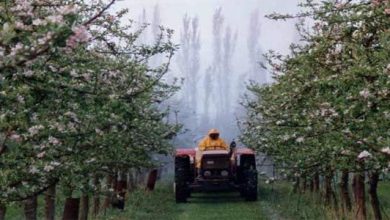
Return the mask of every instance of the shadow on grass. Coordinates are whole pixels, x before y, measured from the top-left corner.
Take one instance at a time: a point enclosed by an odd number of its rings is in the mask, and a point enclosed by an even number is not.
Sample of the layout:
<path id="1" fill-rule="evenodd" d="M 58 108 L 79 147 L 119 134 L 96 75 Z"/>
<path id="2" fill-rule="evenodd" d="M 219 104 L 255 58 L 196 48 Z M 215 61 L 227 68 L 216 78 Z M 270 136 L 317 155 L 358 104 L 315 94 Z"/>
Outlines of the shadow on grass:
<path id="1" fill-rule="evenodd" d="M 195 193 L 191 195 L 192 196 L 188 199 L 188 203 L 234 203 L 245 202 L 245 198 L 244 200 L 238 193 L 205 193 L 199 194 Z"/>

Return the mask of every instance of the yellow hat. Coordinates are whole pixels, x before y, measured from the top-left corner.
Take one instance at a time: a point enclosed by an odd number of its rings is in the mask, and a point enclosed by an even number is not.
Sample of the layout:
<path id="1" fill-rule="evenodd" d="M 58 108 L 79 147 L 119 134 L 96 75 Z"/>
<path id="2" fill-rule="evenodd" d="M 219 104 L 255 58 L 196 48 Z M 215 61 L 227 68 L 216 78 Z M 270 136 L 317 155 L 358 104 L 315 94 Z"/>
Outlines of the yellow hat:
<path id="1" fill-rule="evenodd" d="M 208 135 L 213 134 L 218 134 L 219 136 L 220 132 L 216 129 L 211 129 L 208 133 Z"/>

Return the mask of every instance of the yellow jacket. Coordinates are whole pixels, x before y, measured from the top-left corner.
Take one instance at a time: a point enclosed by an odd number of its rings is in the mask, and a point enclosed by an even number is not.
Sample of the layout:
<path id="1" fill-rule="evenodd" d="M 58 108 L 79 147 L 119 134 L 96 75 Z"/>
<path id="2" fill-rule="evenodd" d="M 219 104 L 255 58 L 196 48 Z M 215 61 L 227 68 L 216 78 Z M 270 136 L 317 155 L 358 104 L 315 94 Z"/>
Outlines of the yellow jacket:
<path id="1" fill-rule="evenodd" d="M 215 134 L 219 134 L 219 133 L 216 129 L 212 129 L 211 131 L 210 129 L 209 135 L 205 137 L 199 144 L 199 149 L 200 151 L 211 150 L 228 150 L 228 146 L 222 138 L 217 138 L 219 139 L 214 140 L 209 137 L 210 134 L 214 133 Z"/>

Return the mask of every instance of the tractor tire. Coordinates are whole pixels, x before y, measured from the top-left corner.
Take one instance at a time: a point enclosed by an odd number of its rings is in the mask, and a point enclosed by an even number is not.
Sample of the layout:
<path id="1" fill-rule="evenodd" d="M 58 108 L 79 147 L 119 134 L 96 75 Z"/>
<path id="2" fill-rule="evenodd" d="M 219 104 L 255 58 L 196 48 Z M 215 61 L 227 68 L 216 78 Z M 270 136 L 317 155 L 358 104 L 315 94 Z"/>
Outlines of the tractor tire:
<path id="1" fill-rule="evenodd" d="M 190 196 L 189 181 L 191 176 L 190 161 L 189 157 L 175 157 L 175 182 L 174 187 L 176 202 L 179 203 L 183 203 L 187 202 L 187 198 Z"/>
<path id="2" fill-rule="evenodd" d="M 241 194 L 245 199 L 247 201 L 257 201 L 258 193 L 258 189 L 257 191 L 258 186 L 258 182 L 257 171 L 255 170 L 248 170 L 244 171 L 244 178 L 245 180 L 241 190 Z"/>

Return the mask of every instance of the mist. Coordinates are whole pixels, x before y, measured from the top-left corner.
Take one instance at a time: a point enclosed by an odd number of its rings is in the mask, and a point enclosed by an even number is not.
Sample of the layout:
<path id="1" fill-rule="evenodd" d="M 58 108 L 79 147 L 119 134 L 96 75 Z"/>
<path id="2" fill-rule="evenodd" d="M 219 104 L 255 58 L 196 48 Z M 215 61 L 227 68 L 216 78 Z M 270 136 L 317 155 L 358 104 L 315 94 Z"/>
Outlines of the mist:
<path id="1" fill-rule="evenodd" d="M 238 137 L 240 132 L 236 120 L 245 116 L 240 104 L 246 91 L 246 85 L 251 81 L 263 84 L 272 82 L 272 77 L 266 70 L 262 69 L 260 63 L 264 62 L 262 54 L 270 50 L 276 51 L 282 54 L 288 54 L 290 44 L 299 40 L 294 20 L 282 21 L 276 21 L 265 18 L 265 15 L 275 12 L 284 13 L 295 13 L 298 9 L 299 0 L 247 0 L 243 1 L 231 0 L 132 0 L 120 1 L 116 4 L 116 11 L 127 7 L 130 12 L 128 18 L 132 20 L 135 25 L 140 27 L 145 23 L 150 24 L 141 38 L 142 43 L 148 43 L 153 42 L 153 35 L 158 34 L 160 25 L 170 29 L 174 30 L 173 40 L 180 47 L 175 56 L 165 80 L 172 82 L 174 78 L 183 79 L 180 91 L 166 104 L 170 106 L 172 119 L 184 124 L 185 131 L 175 139 L 175 146 L 185 147 L 196 146 L 199 140 L 212 128 L 216 128 L 220 130 L 222 138 L 229 142 Z M 151 61 L 151 65 L 158 63 L 160 59 L 158 57 Z"/>

